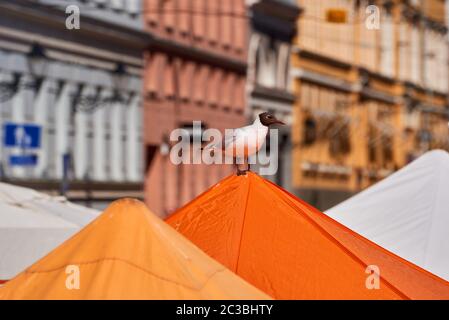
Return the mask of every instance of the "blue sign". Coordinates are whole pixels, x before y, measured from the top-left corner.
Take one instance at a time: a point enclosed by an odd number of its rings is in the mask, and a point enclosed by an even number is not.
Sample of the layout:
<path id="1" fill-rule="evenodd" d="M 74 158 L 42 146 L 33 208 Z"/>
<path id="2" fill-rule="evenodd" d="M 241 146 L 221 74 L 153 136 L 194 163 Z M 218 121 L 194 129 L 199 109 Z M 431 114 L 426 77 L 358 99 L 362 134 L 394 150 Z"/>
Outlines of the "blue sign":
<path id="1" fill-rule="evenodd" d="M 4 145 L 7 147 L 18 147 L 24 149 L 35 149 L 40 148 L 41 144 L 41 127 L 37 125 L 33 124 L 24 124 L 6 123 L 4 126 Z"/>
<path id="2" fill-rule="evenodd" d="M 9 158 L 9 164 L 12 166 L 36 166 L 38 161 L 38 158 L 36 154 L 30 154 L 28 155 L 11 155 Z"/>

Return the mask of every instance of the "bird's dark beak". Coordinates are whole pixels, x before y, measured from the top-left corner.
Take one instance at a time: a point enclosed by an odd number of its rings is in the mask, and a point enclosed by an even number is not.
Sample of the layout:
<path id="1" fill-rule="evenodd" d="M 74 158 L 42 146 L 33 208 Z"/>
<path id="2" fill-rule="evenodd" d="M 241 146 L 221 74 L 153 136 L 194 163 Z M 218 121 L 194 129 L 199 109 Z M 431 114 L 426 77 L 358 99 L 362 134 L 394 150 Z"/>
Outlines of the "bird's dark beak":
<path id="1" fill-rule="evenodd" d="M 285 123 L 284 122 L 277 119 L 276 120 L 274 123 L 276 124 L 285 125 Z"/>

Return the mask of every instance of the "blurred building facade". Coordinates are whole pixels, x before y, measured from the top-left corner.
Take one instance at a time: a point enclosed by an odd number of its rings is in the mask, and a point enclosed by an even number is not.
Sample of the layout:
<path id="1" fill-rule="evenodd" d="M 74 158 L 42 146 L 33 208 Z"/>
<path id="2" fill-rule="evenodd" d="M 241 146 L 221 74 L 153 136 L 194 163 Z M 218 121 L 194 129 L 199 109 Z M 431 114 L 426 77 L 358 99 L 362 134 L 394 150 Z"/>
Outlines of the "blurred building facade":
<path id="1" fill-rule="evenodd" d="M 288 125 L 279 127 L 279 148 L 278 169 L 276 174 L 268 177 L 286 189 L 291 190 L 292 152 L 291 133 L 293 106 L 295 101 L 290 70 L 291 45 L 296 33 L 296 22 L 301 11 L 295 0 L 255 0 L 247 2 L 250 19 L 250 31 L 248 51 L 248 112 L 251 123 L 262 112 L 270 112 Z"/>
<path id="2" fill-rule="evenodd" d="M 150 39 L 144 31 L 140 0 L 112 1 L 52 1 L 48 0 L 30 1 L 25 0 L 11 1 L 0 0 L 0 123 L 2 127 L 0 140 L 1 180 L 30 187 L 51 193 L 64 193 L 70 200 L 100 208 L 116 198 L 127 196 L 143 198 L 142 123 L 141 75 L 143 67 L 143 52 Z M 66 21 L 68 15 L 65 8 L 70 5 L 76 5 L 80 11 L 80 29 L 67 30 Z M 41 128 L 39 146 L 23 145 L 33 140 L 22 125 Z M 9 124 L 23 129 L 16 131 L 15 142 L 8 146 L 6 142 L 8 133 L 5 127 Z"/>
<path id="3" fill-rule="evenodd" d="M 152 43 L 145 55 L 144 115 L 145 131 L 144 135 L 145 155 L 145 198 L 147 203 L 154 212 L 164 216 L 196 196 L 210 186 L 233 171 L 232 165 L 205 165 L 201 164 L 175 165 L 169 159 L 169 149 L 174 143 L 169 140 L 171 132 L 178 128 L 192 129 L 192 121 L 202 120 L 203 128 L 215 128 L 220 130 L 239 127 L 246 123 L 245 106 L 246 101 L 247 43 L 248 25 L 245 0 L 212 1 L 208 0 L 146 0 L 144 4 L 145 20 L 145 29 L 152 34 Z"/>
<path id="4" fill-rule="evenodd" d="M 293 181 L 296 193 L 312 204 L 324 210 L 341 201 L 350 195 L 385 177 L 427 150 L 438 148 L 449 150 L 448 114 L 448 58 L 447 27 L 445 19 L 445 2 L 441 0 L 409 1 L 302 0 L 298 3 L 305 9 L 299 20 L 295 51 L 292 57 L 295 92 L 298 98 L 295 108 L 293 135 L 294 144 L 293 159 Z"/>

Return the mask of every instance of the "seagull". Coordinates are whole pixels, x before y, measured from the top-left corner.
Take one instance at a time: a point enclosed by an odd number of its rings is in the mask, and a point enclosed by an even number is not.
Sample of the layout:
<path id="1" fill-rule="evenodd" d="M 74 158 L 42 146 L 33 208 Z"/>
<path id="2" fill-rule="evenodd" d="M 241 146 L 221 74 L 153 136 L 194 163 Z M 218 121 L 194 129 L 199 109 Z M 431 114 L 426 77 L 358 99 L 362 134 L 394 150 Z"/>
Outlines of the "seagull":
<path id="1" fill-rule="evenodd" d="M 223 140 L 218 143 L 209 145 L 203 149 L 206 150 L 221 151 L 224 156 L 234 158 L 237 166 L 237 176 L 245 175 L 250 169 L 248 158 L 258 152 L 265 142 L 270 126 L 278 124 L 285 125 L 285 123 L 279 120 L 272 114 L 268 112 L 265 112 L 258 115 L 253 124 L 244 127 L 233 129 L 232 135 L 225 136 Z"/>

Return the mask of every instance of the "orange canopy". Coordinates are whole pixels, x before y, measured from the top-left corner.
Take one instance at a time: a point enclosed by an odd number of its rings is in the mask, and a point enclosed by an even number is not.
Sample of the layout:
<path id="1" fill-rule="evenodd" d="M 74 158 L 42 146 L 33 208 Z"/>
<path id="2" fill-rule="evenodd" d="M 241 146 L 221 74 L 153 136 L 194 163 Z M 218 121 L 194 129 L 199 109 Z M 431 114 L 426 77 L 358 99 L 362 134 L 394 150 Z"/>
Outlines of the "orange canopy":
<path id="1" fill-rule="evenodd" d="M 115 202 L 97 219 L 69 240 L 0 288 L 0 299 L 264 299 L 269 297 L 245 282 L 229 270 L 211 259 L 161 220 L 147 210 L 145 205 L 135 200 L 126 199 Z M 74 277 L 76 268 L 79 268 L 79 290 Z"/>
<path id="2" fill-rule="evenodd" d="M 449 283 L 394 255 L 341 225 L 327 216 L 273 184 L 252 173 L 245 176 L 231 176 L 219 183 L 168 218 L 167 222 L 183 234 L 211 256 L 260 289 L 277 299 L 449 299 Z M 377 266 L 380 273 L 380 289 L 368 289 L 366 284 L 368 277 L 367 266 Z"/>

